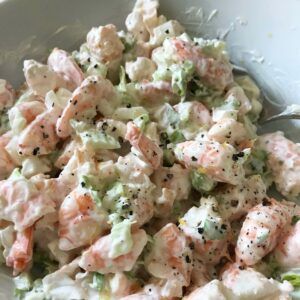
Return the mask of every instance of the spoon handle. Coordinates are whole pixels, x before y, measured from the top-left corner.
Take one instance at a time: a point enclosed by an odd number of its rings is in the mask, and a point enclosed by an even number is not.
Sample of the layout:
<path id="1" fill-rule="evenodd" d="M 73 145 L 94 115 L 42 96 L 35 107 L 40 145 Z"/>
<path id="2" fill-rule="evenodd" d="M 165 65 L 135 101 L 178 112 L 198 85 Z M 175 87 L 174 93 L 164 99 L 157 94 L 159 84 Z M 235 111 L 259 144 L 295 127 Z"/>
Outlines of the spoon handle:
<path id="1" fill-rule="evenodd" d="M 264 124 L 275 121 L 279 120 L 290 119 L 300 119 L 300 113 L 282 113 L 270 117 L 266 119 L 260 120 L 260 122 L 258 123 Z"/>

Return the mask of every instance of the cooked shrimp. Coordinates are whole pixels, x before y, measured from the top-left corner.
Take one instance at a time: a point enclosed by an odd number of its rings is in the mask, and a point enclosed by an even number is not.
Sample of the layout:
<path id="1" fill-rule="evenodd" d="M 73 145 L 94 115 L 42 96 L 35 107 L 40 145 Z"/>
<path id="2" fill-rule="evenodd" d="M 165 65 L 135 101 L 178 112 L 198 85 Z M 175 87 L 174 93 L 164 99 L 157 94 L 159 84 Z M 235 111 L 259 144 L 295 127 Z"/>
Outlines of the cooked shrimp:
<path id="1" fill-rule="evenodd" d="M 0 136 L 0 180 L 2 180 L 6 178 L 13 170 L 15 167 L 15 165 L 13 161 L 8 153 L 5 148 L 6 146 L 10 141 L 12 137 L 12 132 L 10 131 Z"/>
<path id="2" fill-rule="evenodd" d="M 156 190 L 155 191 L 156 195 L 155 199 L 156 207 L 156 215 L 165 217 L 171 213 L 174 201 L 177 200 L 183 200 L 187 199 L 189 195 L 191 190 L 191 186 L 189 174 L 190 172 L 186 169 L 175 163 L 171 168 L 161 167 L 157 169 L 153 175 L 152 179 L 156 186 Z"/>
<path id="3" fill-rule="evenodd" d="M 34 121 L 29 124 L 21 134 L 18 142 L 19 152 L 20 155 L 45 155 L 51 153 L 55 148 L 59 140 L 55 130 L 55 125 L 61 110 L 55 108 L 55 107 L 37 116 Z"/>
<path id="4" fill-rule="evenodd" d="M 170 223 L 166 225 L 158 232 L 154 236 L 154 243 L 150 252 L 145 259 L 145 265 L 149 273 L 153 275 L 154 277 L 167 280 L 166 284 L 171 286 L 176 285 L 176 294 L 170 295 L 163 295 L 166 297 L 182 297 L 182 286 L 189 286 L 192 268 L 192 252 L 188 246 L 188 242 L 184 235 L 180 231 L 175 224 Z"/>
<path id="5" fill-rule="evenodd" d="M 71 55 L 69 55 L 66 51 L 56 48 L 54 48 L 48 58 L 47 62 L 49 67 L 63 78 L 66 82 L 69 90 L 73 91 L 76 87 L 80 86 L 81 82 L 85 79 L 83 73 Z"/>
<path id="6" fill-rule="evenodd" d="M 213 125 L 208 132 L 208 137 L 212 140 L 214 140 L 220 143 L 224 143 L 226 142 L 232 144 L 230 145 L 235 145 L 250 138 L 248 133 L 243 123 L 239 122 L 234 119 L 228 118 L 224 118 Z"/>
<path id="7" fill-rule="evenodd" d="M 127 130 L 126 134 L 125 139 L 129 141 L 131 145 L 137 149 L 137 150 L 143 154 L 146 159 L 146 160 L 150 162 L 154 169 L 157 169 L 161 164 L 163 153 L 160 147 L 154 142 L 145 136 L 133 122 L 128 122 L 127 125 Z"/>
<path id="8" fill-rule="evenodd" d="M 75 140 L 71 140 L 70 142 L 68 139 L 66 143 L 65 143 L 63 148 L 62 151 L 58 157 L 55 162 L 55 166 L 60 169 L 67 165 L 68 162 L 73 155 L 76 148 L 79 148 L 80 144 L 76 141 Z"/>
<path id="9" fill-rule="evenodd" d="M 125 23 L 128 31 L 132 33 L 138 41 L 147 41 L 149 38 L 149 34 L 152 34 L 154 28 L 158 25 L 160 19 L 157 15 L 157 10 L 160 3 L 156 0 L 152 1 L 146 0 L 137 0 L 132 12 L 127 16 Z"/>
<path id="10" fill-rule="evenodd" d="M 189 126 L 191 123 L 199 128 L 205 126 L 209 128 L 212 123 L 212 119 L 209 111 L 201 102 L 195 101 L 191 101 L 187 102 L 183 102 L 178 104 L 174 106 L 174 108 L 179 114 L 183 114 L 187 112 L 188 112 L 189 116 L 188 120 Z"/>
<path id="11" fill-rule="evenodd" d="M 218 210 L 218 203 L 215 198 L 211 197 L 206 198 L 201 198 L 200 207 L 192 207 L 179 221 L 180 225 L 179 226 L 183 232 L 190 240 L 193 244 L 195 249 L 201 257 L 204 263 L 213 264 L 219 262 L 221 258 L 227 256 L 227 246 L 230 230 L 230 225 L 226 219 L 223 219 Z"/>
<path id="12" fill-rule="evenodd" d="M 183 200 L 188 198 L 191 188 L 191 184 L 189 178 L 189 171 L 178 164 L 175 164 L 171 167 L 161 167 L 155 171 L 152 178 L 154 182 L 158 188 L 165 188 L 174 191 L 176 196 L 175 200 Z"/>
<path id="13" fill-rule="evenodd" d="M 227 297 L 227 292 L 221 281 L 217 280 L 213 280 L 211 281 L 205 285 L 200 287 L 195 290 L 190 294 L 189 295 L 184 297 L 183 300 L 205 300 L 223 300 L 232 299 Z"/>
<path id="14" fill-rule="evenodd" d="M 21 102 L 22 103 L 16 105 L 11 109 L 9 111 L 9 116 L 10 122 L 13 122 L 13 120 L 17 115 L 19 113 L 21 114 L 23 118 L 25 118 L 27 124 L 31 123 L 37 116 L 43 113 L 46 109 L 45 105 L 44 103 L 40 101 L 34 100 L 35 101 Z"/>
<path id="15" fill-rule="evenodd" d="M 176 54 L 181 62 L 188 60 L 192 61 L 195 65 L 196 71 L 198 75 L 204 81 L 209 85 L 217 89 L 222 90 L 233 82 L 232 67 L 229 62 L 215 59 L 211 57 L 208 57 L 202 53 L 201 48 L 198 47 L 189 42 L 176 38 L 172 38 L 171 42 L 174 48 L 175 48 Z"/>
<path id="16" fill-rule="evenodd" d="M 39 219 L 43 216 L 54 211 L 55 203 L 50 199 L 48 195 L 38 191 L 34 184 L 22 177 L 14 179 L 8 179 L 0 182 L 0 197 L 2 201 L 2 207 L 0 211 L 0 218 L 14 223 L 14 226 L 17 231 L 22 231 L 31 226 Z"/>
<path id="17" fill-rule="evenodd" d="M 160 81 L 150 82 L 146 80 L 145 80 L 140 83 L 138 83 L 136 88 L 138 89 L 140 99 L 144 101 L 144 105 L 147 106 L 155 105 L 160 104 L 167 101 L 167 102 L 176 103 L 180 100 L 180 97 L 176 94 L 174 93 L 170 82 L 164 81 Z"/>
<path id="18" fill-rule="evenodd" d="M 15 92 L 13 88 L 6 80 L 2 79 L 0 79 L 0 111 L 1 111 L 12 106 L 14 104 L 15 100 Z"/>
<path id="19" fill-rule="evenodd" d="M 254 175 L 249 177 L 235 186 L 229 185 L 224 186 L 216 190 L 214 194 L 219 200 L 219 206 L 221 215 L 225 218 L 233 221 L 238 219 L 247 213 L 251 208 L 260 203 L 266 196 L 266 186 L 260 175 Z"/>
<path id="20" fill-rule="evenodd" d="M 112 243 L 110 234 L 102 237 L 93 244 L 90 248 L 83 252 L 79 262 L 79 266 L 87 271 L 91 272 L 95 271 L 103 274 L 120 272 L 125 271 L 130 271 L 138 258 L 147 242 L 147 236 L 144 230 L 138 229 L 132 233 L 133 245 L 132 249 L 129 253 L 119 256 L 115 258 L 111 258 L 110 252 L 111 250 L 111 243 Z"/>
<path id="21" fill-rule="evenodd" d="M 211 176 L 215 181 L 226 182 L 235 185 L 239 183 L 244 174 L 244 170 L 239 160 L 245 154 L 241 151 L 240 156 L 236 156 L 234 147 L 226 143 L 221 144 L 213 141 L 187 141 L 182 143 L 177 144 L 175 148 L 175 155 L 179 162 L 183 164 L 188 168 L 200 168 L 201 172 Z"/>
<path id="22" fill-rule="evenodd" d="M 123 44 L 118 36 L 115 25 L 109 24 L 105 26 L 99 26 L 98 28 L 94 27 L 91 29 L 87 35 L 87 45 L 92 55 L 98 60 L 103 63 L 112 62 L 112 61 L 121 59 L 124 48 Z"/>
<path id="23" fill-rule="evenodd" d="M 58 233 L 59 237 L 59 248 L 66 251 L 83 246 L 92 244 L 96 238 L 100 236 L 108 227 L 105 212 L 97 208 L 92 196 L 88 190 L 77 188 L 70 193 L 61 204 L 59 211 L 59 229 Z"/>
<path id="24" fill-rule="evenodd" d="M 273 279 L 268 279 L 262 274 L 258 272 L 251 268 L 244 268 L 237 264 L 230 264 L 222 275 L 222 281 L 225 287 L 232 293 L 228 295 L 228 299 L 282 299 L 286 300 L 291 299 L 289 294 L 293 289 L 292 285 L 286 281 L 282 283 L 278 282 Z"/>
<path id="25" fill-rule="evenodd" d="M 300 194 L 300 179 L 299 175 L 300 169 L 300 149 L 299 144 L 294 143 L 286 138 L 284 136 L 282 132 L 274 132 L 276 133 L 266 134 L 260 137 L 259 138 L 259 146 L 268 153 L 267 162 L 268 167 L 271 171 L 277 188 L 283 195 L 295 197 Z"/>
<path id="26" fill-rule="evenodd" d="M 144 157 L 141 153 L 135 153 L 131 152 L 124 156 L 125 157 L 120 156 L 116 164 L 116 167 L 120 176 L 122 180 L 138 180 L 144 175 L 150 176 L 153 172 L 154 171 L 152 166 Z"/>
<path id="27" fill-rule="evenodd" d="M 55 90 L 60 84 L 61 80 L 58 75 L 47 66 L 39 63 L 33 60 L 25 60 L 23 69 L 27 84 L 32 91 L 33 91 L 35 95 L 43 97 L 51 90 Z"/>
<path id="28" fill-rule="evenodd" d="M 152 79 L 152 75 L 155 71 L 156 70 L 156 66 L 154 62 L 150 59 L 145 57 L 137 57 L 136 61 L 126 62 L 125 69 L 131 81 L 134 81 L 139 82 L 143 80 L 150 80 Z"/>
<path id="29" fill-rule="evenodd" d="M 289 228 L 288 230 L 283 232 L 281 236 L 278 244 L 274 250 L 273 256 L 274 256 L 276 261 L 281 267 L 288 268 L 295 268 L 300 267 L 300 220 L 294 226 Z"/>
<path id="30" fill-rule="evenodd" d="M 289 207 L 273 199 L 264 198 L 261 203 L 251 209 L 247 215 L 240 232 L 236 247 L 236 261 L 242 264 L 245 264 L 249 266 L 253 265 L 260 261 L 263 257 L 273 250 L 278 242 L 280 235 L 287 224 L 289 224 L 291 220 L 292 214 Z"/>
<path id="31" fill-rule="evenodd" d="M 21 272 L 25 270 L 32 258 L 33 248 L 33 227 L 30 227 L 21 232 L 17 232 L 16 239 L 11 249 L 7 258 L 6 259 L 6 265 L 10 267 L 13 267 L 13 275 L 15 276 L 19 274 Z"/>
<path id="32" fill-rule="evenodd" d="M 113 113 L 115 103 L 113 102 L 116 98 L 116 94 L 113 86 L 111 82 L 99 76 L 90 76 L 85 79 L 79 87 L 73 92 L 72 97 L 63 111 L 61 118 L 59 118 L 56 126 L 56 130 L 59 137 L 64 138 L 68 137 L 71 133 L 71 128 L 70 121 L 73 117 L 77 120 L 86 119 L 90 120 L 95 116 L 97 112 L 101 112 L 103 115 L 107 116 Z"/>

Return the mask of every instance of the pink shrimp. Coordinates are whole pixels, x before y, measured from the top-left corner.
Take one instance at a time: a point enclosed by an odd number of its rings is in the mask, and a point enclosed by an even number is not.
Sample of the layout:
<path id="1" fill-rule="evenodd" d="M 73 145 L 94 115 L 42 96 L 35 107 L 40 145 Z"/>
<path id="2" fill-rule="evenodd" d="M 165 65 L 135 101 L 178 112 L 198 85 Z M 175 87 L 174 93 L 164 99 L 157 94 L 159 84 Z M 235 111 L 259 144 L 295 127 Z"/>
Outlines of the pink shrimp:
<path id="1" fill-rule="evenodd" d="M 220 212 L 223 217 L 232 221 L 240 219 L 243 216 L 253 207 L 261 202 L 266 196 L 266 186 L 260 175 L 254 175 L 248 177 L 237 185 L 235 186 L 229 185 L 225 185 L 215 190 L 215 194 L 218 198 L 222 199 L 219 204 Z"/>
<path id="2" fill-rule="evenodd" d="M 18 142 L 19 152 L 20 155 L 45 155 L 51 153 L 55 148 L 59 140 L 59 138 L 56 133 L 55 128 L 56 121 L 61 111 L 61 110 L 54 107 L 37 116 L 34 121 L 29 124 L 22 133 L 20 137 Z"/>
<path id="3" fill-rule="evenodd" d="M 176 103 L 179 101 L 180 97 L 173 92 L 172 88 L 171 83 L 166 81 L 162 81 L 150 82 L 146 80 L 145 80 L 138 84 L 139 95 L 141 99 L 145 101 L 145 105 L 158 104 L 162 102 L 163 101 L 167 101 L 172 103 Z"/>
<path id="4" fill-rule="evenodd" d="M 223 300 L 232 299 L 228 297 L 227 298 L 227 293 L 225 292 L 225 288 L 220 280 L 212 280 L 206 284 L 197 288 L 191 293 L 184 297 L 183 300 L 212 300 Z"/>
<path id="5" fill-rule="evenodd" d="M 226 142 L 231 144 L 232 145 L 238 144 L 248 139 L 249 140 L 250 138 L 248 133 L 243 123 L 237 121 L 231 118 L 225 118 L 220 120 L 212 126 L 208 132 L 208 137 L 212 140 L 214 140 L 220 143 L 222 143 Z"/>
<path id="6" fill-rule="evenodd" d="M 5 219 L 5 220 L 13 222 L 16 230 L 22 231 L 35 223 L 39 219 L 43 216 L 54 211 L 55 203 L 51 200 L 47 194 L 42 194 L 42 192 L 38 191 L 34 184 L 28 180 L 22 177 L 17 179 L 8 179 L 0 182 L 0 196 L 3 200 L 3 207 L 0 211 L 0 219 Z"/>
<path id="7" fill-rule="evenodd" d="M 2 180 L 6 178 L 12 171 L 15 167 L 15 165 L 11 158 L 5 149 L 5 147 L 10 141 L 12 137 L 12 132 L 10 131 L 8 132 L 7 132 L 1 136 L 0 137 L 0 180 Z"/>
<path id="8" fill-rule="evenodd" d="M 74 153 L 75 148 L 79 148 L 79 145 L 77 141 L 71 140 L 72 141 L 67 140 L 67 141 L 63 148 L 61 153 L 55 162 L 55 166 L 60 169 L 67 165 L 68 161 L 70 160 Z"/>
<path id="9" fill-rule="evenodd" d="M 229 85 L 233 82 L 232 67 L 229 62 L 215 59 L 211 57 L 207 57 L 206 55 L 202 53 L 201 49 L 190 42 L 184 41 L 177 38 L 172 38 L 171 42 L 175 50 L 179 60 L 183 62 L 186 60 L 191 60 L 195 65 L 197 74 L 209 85 L 219 90 L 223 90 Z"/>
<path id="10" fill-rule="evenodd" d="M 13 88 L 6 80 L 0 79 L 0 111 L 6 108 L 7 108 L 11 107 L 14 103 L 15 99 L 15 92 Z"/>
<path id="11" fill-rule="evenodd" d="M 141 229 L 132 232 L 133 247 L 129 253 L 113 258 L 110 255 L 112 239 L 110 234 L 100 238 L 91 246 L 87 250 L 83 252 L 79 262 L 79 266 L 87 271 L 91 272 L 95 271 L 104 274 L 120 272 L 125 271 L 130 271 L 138 258 L 147 242 L 147 236 L 145 231 Z"/>
<path id="12" fill-rule="evenodd" d="M 244 170 L 240 162 L 238 156 L 235 160 L 235 149 L 229 144 L 221 144 L 217 142 L 209 141 L 188 141 L 177 144 L 175 150 L 175 155 L 179 162 L 183 164 L 188 168 L 200 168 L 202 172 L 210 176 L 216 181 L 225 182 L 235 185 L 239 183 L 244 176 Z"/>
<path id="13" fill-rule="evenodd" d="M 48 58 L 48 64 L 51 69 L 57 73 L 66 81 L 67 85 L 71 91 L 78 87 L 84 79 L 84 74 L 74 60 L 71 55 L 65 51 L 57 48 L 54 48 Z"/>
<path id="14" fill-rule="evenodd" d="M 112 84 L 109 80 L 104 79 L 99 76 L 90 76 L 84 80 L 80 86 L 73 92 L 71 100 L 67 104 L 62 113 L 61 118 L 58 119 L 56 126 L 56 130 L 59 137 L 64 138 L 68 137 L 71 133 L 71 129 L 70 120 L 75 117 L 77 121 L 85 118 L 90 119 L 94 117 L 99 111 L 104 115 L 108 115 L 112 113 L 114 108 L 112 102 L 116 97 L 116 93 Z"/>
<path id="15" fill-rule="evenodd" d="M 288 230 L 281 235 L 280 240 L 277 246 L 274 250 L 273 256 L 274 256 L 276 261 L 281 267 L 290 268 L 296 267 L 300 267 L 300 220 L 294 226 L 289 228 Z"/>
<path id="16" fill-rule="evenodd" d="M 291 212 L 291 208 L 273 199 L 264 198 L 261 203 L 251 209 L 247 215 L 240 232 L 236 247 L 236 261 L 243 264 L 250 266 L 255 264 L 259 261 L 266 255 L 273 250 L 278 242 L 281 233 L 285 226 L 291 222 L 292 213 Z"/>
<path id="17" fill-rule="evenodd" d="M 292 285 L 286 281 L 283 283 L 276 282 L 274 279 L 269 279 L 254 269 L 249 267 L 243 267 L 236 263 L 234 263 L 226 266 L 221 278 L 224 286 L 223 289 L 225 292 L 227 289 L 226 296 L 230 299 L 291 299 L 289 294 L 293 289 Z"/>
<path id="18" fill-rule="evenodd" d="M 259 137 L 259 146 L 268 153 L 267 163 L 272 173 L 277 188 L 283 195 L 287 195 L 296 196 L 300 193 L 300 179 L 299 175 L 300 169 L 300 149 L 299 144 L 294 143 L 288 139 L 284 137 L 283 132 L 274 132 L 276 133 L 267 134 Z"/>
<path id="19" fill-rule="evenodd" d="M 151 140 L 143 134 L 137 126 L 132 122 L 128 122 L 127 125 L 127 131 L 125 137 L 125 139 L 129 141 L 131 145 L 141 152 L 148 162 L 152 165 L 154 169 L 157 169 L 161 164 L 163 153 L 161 149 L 155 142 Z"/>
<path id="20" fill-rule="evenodd" d="M 171 168 L 163 167 L 158 168 L 153 175 L 152 179 L 156 186 L 157 197 L 155 197 L 156 207 L 156 216 L 166 216 L 171 213 L 174 201 L 177 200 L 183 200 L 188 199 L 189 194 L 191 189 L 189 170 L 185 169 L 178 164 L 174 164 Z"/>
<path id="21" fill-rule="evenodd" d="M 181 297 L 181 287 L 190 285 L 190 280 L 192 269 L 192 254 L 191 250 L 188 246 L 188 242 L 184 235 L 180 231 L 175 224 L 170 223 L 166 225 L 158 232 L 154 236 L 154 243 L 150 252 L 145 259 L 145 265 L 149 273 L 158 278 L 167 280 L 171 284 L 175 284 L 178 288 L 180 294 L 171 296 L 177 297 Z"/>
<path id="22" fill-rule="evenodd" d="M 27 124 L 31 123 L 37 116 L 43 113 L 46 109 L 46 108 L 43 102 L 37 101 L 33 100 L 35 101 L 23 102 L 22 102 L 14 107 L 11 111 L 15 110 L 15 109 L 20 111 L 21 115 L 26 119 Z"/>
<path id="23" fill-rule="evenodd" d="M 16 240 L 15 241 L 11 249 L 10 250 L 8 257 L 6 259 L 6 265 L 10 267 L 13 267 L 13 275 L 15 276 L 19 274 L 21 272 L 25 270 L 32 258 L 33 250 L 33 227 L 30 227 L 21 232 L 17 232 Z"/>
<path id="24" fill-rule="evenodd" d="M 86 190 L 80 190 L 76 189 L 67 196 L 61 205 L 59 211 L 59 248 L 66 251 L 83 246 L 92 244 L 96 238 L 100 236 L 101 233 L 108 228 L 106 220 L 106 216 L 104 213 L 97 210 L 96 205 L 91 196 Z"/>
<path id="25" fill-rule="evenodd" d="M 182 106 L 189 105 L 190 107 L 190 116 L 189 121 L 193 122 L 200 125 L 205 125 L 210 126 L 212 122 L 212 119 L 209 111 L 201 102 L 195 101 L 191 101 L 189 102 L 183 102 L 176 105 L 174 107 L 175 110 L 180 112 L 181 105 Z"/>

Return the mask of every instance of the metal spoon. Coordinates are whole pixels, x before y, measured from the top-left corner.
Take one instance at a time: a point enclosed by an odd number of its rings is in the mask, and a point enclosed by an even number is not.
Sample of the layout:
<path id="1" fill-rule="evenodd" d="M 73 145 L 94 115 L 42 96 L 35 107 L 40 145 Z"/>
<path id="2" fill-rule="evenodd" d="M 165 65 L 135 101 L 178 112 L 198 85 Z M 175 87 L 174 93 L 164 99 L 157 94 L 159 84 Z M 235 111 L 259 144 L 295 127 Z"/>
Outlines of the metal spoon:
<path id="1" fill-rule="evenodd" d="M 266 110 L 263 111 L 263 115 L 261 119 L 259 121 L 260 124 L 264 124 L 275 121 L 279 120 L 290 119 L 300 119 L 300 105 L 294 104 L 293 105 L 287 106 L 281 113 L 275 114 L 268 114 Z M 251 76 L 245 68 L 232 64 L 233 68 L 233 73 L 237 75 L 246 75 L 250 77 L 254 82 L 256 82 Z M 272 103 L 271 99 L 264 93 L 263 89 L 260 88 L 261 92 L 261 95 L 263 102 L 267 102 Z"/>

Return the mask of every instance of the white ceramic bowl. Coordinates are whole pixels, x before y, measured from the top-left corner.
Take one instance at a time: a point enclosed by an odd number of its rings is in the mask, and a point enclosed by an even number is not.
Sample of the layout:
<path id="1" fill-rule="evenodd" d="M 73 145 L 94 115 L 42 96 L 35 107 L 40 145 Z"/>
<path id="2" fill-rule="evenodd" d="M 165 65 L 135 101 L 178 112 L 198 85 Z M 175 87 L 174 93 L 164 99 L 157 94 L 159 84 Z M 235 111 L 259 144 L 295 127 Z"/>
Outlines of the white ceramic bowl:
<path id="1" fill-rule="evenodd" d="M 191 33 L 208 37 L 222 37 L 227 41 L 231 59 L 234 63 L 246 67 L 264 90 L 276 102 L 271 105 L 279 110 L 286 104 L 300 103 L 300 78 L 299 74 L 300 66 L 300 20 L 299 16 L 300 6 L 300 0 L 251 0 L 183 0 L 161 0 L 161 12 L 169 18 L 178 19 L 187 29 Z M 0 78 L 6 78 L 16 86 L 23 82 L 22 61 L 26 58 L 33 58 L 41 61 L 47 56 L 48 50 L 55 46 L 68 50 L 72 50 L 81 43 L 90 27 L 103 24 L 112 23 L 123 29 L 125 18 L 133 6 L 134 0 L 0 0 Z M 275 123 L 265 130 L 284 129 L 287 134 L 297 141 L 297 127 L 290 123 L 284 121 Z M 4 279 L 0 273 L 0 299 L 12 299 L 12 287 L 9 280 Z"/>

